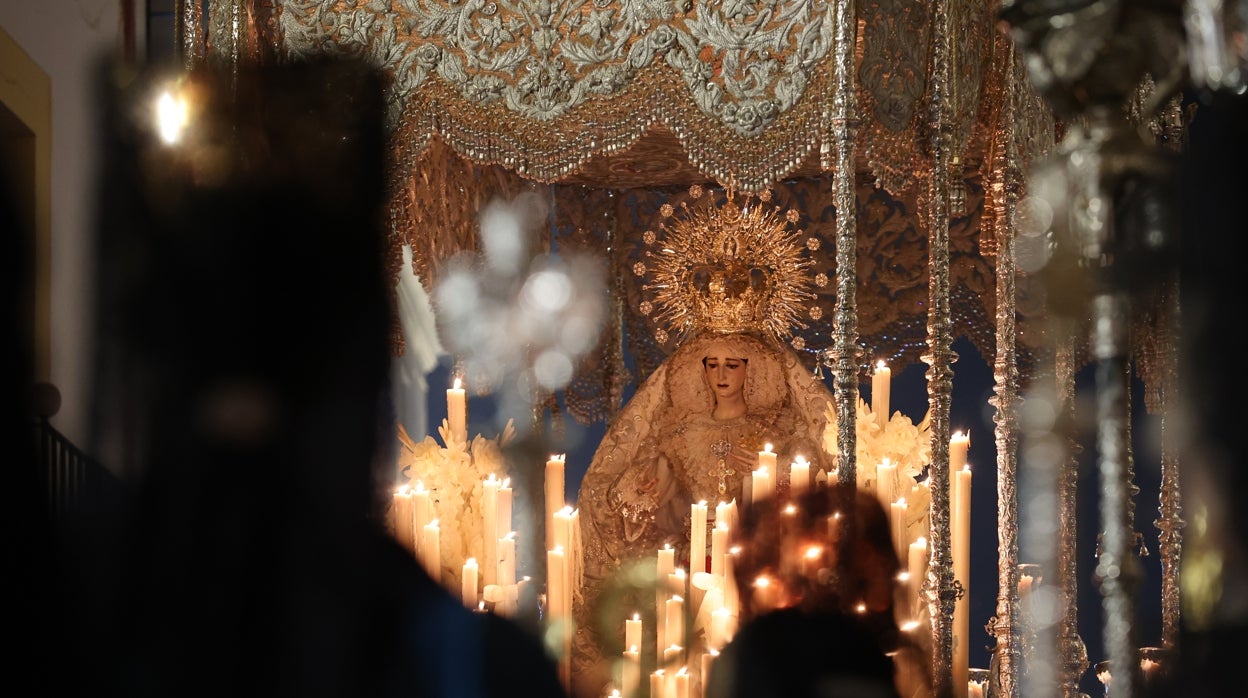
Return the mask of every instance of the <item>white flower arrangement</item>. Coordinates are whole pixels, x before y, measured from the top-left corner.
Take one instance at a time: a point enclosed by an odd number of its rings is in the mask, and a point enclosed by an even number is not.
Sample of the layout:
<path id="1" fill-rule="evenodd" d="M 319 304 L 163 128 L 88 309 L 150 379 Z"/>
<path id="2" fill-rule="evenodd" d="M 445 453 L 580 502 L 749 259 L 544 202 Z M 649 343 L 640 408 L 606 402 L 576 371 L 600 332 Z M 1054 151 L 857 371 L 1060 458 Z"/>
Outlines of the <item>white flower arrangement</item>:
<path id="1" fill-rule="evenodd" d="M 442 439 L 442 444 L 429 435 L 419 442 L 415 442 L 401 425 L 397 428 L 400 447 L 397 464 L 400 473 L 408 478 L 410 488 L 421 486 L 428 490 L 439 525 L 441 564 L 441 582 L 449 589 L 457 591 L 463 563 L 470 558 L 484 559 L 482 500 L 483 482 L 491 473 L 501 479 L 506 477 L 507 467 L 502 450 L 515 436 L 514 424 L 509 420 L 500 436 L 490 439 L 479 434 L 468 443 L 452 436 L 447 420 L 443 420 L 438 432 Z"/>
<path id="2" fill-rule="evenodd" d="M 912 540 L 918 536 L 927 536 L 927 516 L 930 506 L 930 492 L 924 473 L 931 460 L 930 443 L 930 422 L 928 414 L 917 424 L 899 411 L 893 412 L 885 425 L 881 426 L 875 415 L 865 401 L 859 396 L 856 413 L 856 479 L 858 488 L 877 491 L 877 468 L 882 462 L 897 466 L 897 494 L 905 498 L 907 503 L 907 536 Z M 824 435 L 824 446 L 829 453 L 838 454 L 835 406 L 830 404 L 827 410 L 827 424 Z"/>

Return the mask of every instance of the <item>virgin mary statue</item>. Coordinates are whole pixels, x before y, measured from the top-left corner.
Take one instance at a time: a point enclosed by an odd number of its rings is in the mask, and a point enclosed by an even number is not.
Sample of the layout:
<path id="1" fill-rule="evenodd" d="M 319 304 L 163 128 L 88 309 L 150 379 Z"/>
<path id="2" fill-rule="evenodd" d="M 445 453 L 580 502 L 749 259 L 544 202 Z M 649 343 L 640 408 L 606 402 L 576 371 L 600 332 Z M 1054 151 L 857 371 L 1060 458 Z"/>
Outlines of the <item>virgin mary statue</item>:
<path id="1" fill-rule="evenodd" d="M 788 463 L 800 458 L 810 463 L 810 473 L 833 468 L 833 458 L 824 438 L 831 395 L 782 341 L 800 321 L 801 303 L 813 297 L 807 272 L 809 265 L 793 231 L 769 207 L 739 208 L 730 195 L 726 204 L 692 210 L 669 226 L 645 270 L 653 303 L 643 303 L 642 312 L 656 309 L 655 322 L 677 331 L 683 338 L 612 421 L 583 479 L 578 499 L 583 549 L 583 585 L 576 600 L 573 669 L 576 695 L 601 695 L 611 676 L 611 662 L 621 656 L 625 617 L 655 607 L 654 587 L 646 594 L 633 572 L 653 567 L 658 550 L 670 545 L 678 566 L 692 573 L 706 571 L 705 549 L 690 556 L 691 504 L 707 502 L 709 541 L 718 502 L 743 504 L 743 484 L 759 463 L 759 452 L 769 449 L 778 455 L 777 489 L 788 488 Z M 664 206 L 663 215 L 671 217 L 672 207 Z"/>

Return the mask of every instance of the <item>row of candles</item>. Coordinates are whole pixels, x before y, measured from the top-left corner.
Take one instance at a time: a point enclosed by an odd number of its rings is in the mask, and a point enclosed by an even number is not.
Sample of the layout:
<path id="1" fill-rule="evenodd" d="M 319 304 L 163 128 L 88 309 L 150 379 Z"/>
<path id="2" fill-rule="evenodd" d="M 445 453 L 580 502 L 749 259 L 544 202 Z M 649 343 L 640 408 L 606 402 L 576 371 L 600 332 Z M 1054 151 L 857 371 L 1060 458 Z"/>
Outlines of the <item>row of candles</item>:
<path id="1" fill-rule="evenodd" d="M 710 548 L 710 569 L 688 574 L 674 565 L 674 550 L 659 550 L 656 559 L 660 583 L 656 595 L 656 649 L 661 668 L 649 677 L 654 698 L 685 698 L 695 691 L 718 651 L 734 633 L 739 600 L 732 581 L 732 551 L 727 549 L 737 505 L 736 501 L 718 504 Z M 544 501 L 547 562 L 546 618 L 562 645 L 557 657 L 565 684 L 570 686 L 569 666 L 575 570 L 580 558 L 578 512 L 566 504 L 564 455 L 552 455 L 546 464 Z M 491 474 L 483 483 L 483 559 L 496 561 L 479 568 L 475 557 L 463 563 L 461 595 L 466 605 L 483 608 L 482 596 L 503 614 L 514 613 L 519 594 L 515 573 L 515 532 L 511 530 L 511 483 Z M 966 462 L 970 436 L 959 432 L 951 438 L 949 452 L 950 482 L 951 548 L 954 577 L 965 591 L 954 606 L 954 687 L 967 687 L 957 698 L 966 698 L 971 690 L 968 662 L 969 636 L 970 469 Z M 928 483 L 911 483 L 907 491 L 898 479 L 898 465 L 885 461 L 876 468 L 876 493 L 889 514 L 896 550 L 906 564 L 904 575 L 916 597 L 925 576 L 928 554 L 926 537 L 908 540 L 906 493 Z M 403 486 L 395 493 L 394 526 L 400 540 L 409 541 L 417 556 L 435 578 L 441 579 L 438 527 L 428 493 L 418 482 L 414 490 Z M 743 481 L 743 503 L 775 495 L 778 456 L 768 445 L 758 453 L 758 467 Z M 638 616 L 625 622 L 625 656 L 619 682 L 625 696 L 640 695 L 640 620 Z M 694 667 L 687 654 L 686 600 L 693 592 L 704 607 L 696 616 L 708 621 L 705 652 Z M 890 370 L 880 361 L 872 378 L 872 413 L 882 427 L 889 421 Z M 447 393 L 450 438 L 466 441 L 466 395 L 458 378 Z M 691 505 L 691 560 L 706 560 L 707 502 Z M 799 456 L 788 467 L 793 494 L 827 482 L 826 473 L 811 474 L 809 463 Z M 485 584 L 479 588 L 479 571 Z"/>
<path id="2" fill-rule="evenodd" d="M 516 533 L 512 528 L 512 512 L 513 492 L 509 481 L 491 474 L 482 481 L 483 544 L 482 559 L 493 563 L 480 566 L 477 557 L 470 557 L 462 565 L 460 573 L 460 595 L 466 606 L 476 609 L 488 601 L 501 615 L 514 615 L 519 597 L 519 583 L 516 570 Z M 431 577 L 442 583 L 441 523 L 434 516 L 432 493 L 418 480 L 414 486 L 402 485 L 394 490 L 390 515 L 391 530 L 400 543 L 409 548 Z"/>

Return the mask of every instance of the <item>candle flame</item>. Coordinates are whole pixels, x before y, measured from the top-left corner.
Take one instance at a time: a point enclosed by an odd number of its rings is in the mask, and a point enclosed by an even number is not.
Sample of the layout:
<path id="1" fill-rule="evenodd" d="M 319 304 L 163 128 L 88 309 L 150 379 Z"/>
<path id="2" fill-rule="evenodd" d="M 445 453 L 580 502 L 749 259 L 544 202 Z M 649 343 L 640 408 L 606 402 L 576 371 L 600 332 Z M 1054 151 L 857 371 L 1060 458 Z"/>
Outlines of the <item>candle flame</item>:
<path id="1" fill-rule="evenodd" d="M 784 512 L 787 515 L 792 515 L 796 514 L 797 510 L 796 506 L 791 503 L 785 507 Z"/>
<path id="2" fill-rule="evenodd" d="M 462 383 L 461 379 L 458 377 L 456 377 L 453 382 L 453 389 L 457 390 L 461 389 Z"/>
<path id="3" fill-rule="evenodd" d="M 822 553 L 822 546 L 812 545 L 806 549 L 805 557 L 812 560 L 818 558 Z"/>
<path id="4" fill-rule="evenodd" d="M 902 571 L 898 573 L 896 578 L 898 582 L 907 583 L 910 579 L 910 573 L 907 571 Z"/>
<path id="5" fill-rule="evenodd" d="M 920 626 L 920 622 L 916 620 L 912 620 L 903 624 L 900 629 L 904 632 L 911 632 L 915 630 Z"/>
<path id="6" fill-rule="evenodd" d="M 963 465 L 962 471 L 965 472 L 969 473 L 970 472 L 970 468 L 969 463 Z"/>
<path id="7" fill-rule="evenodd" d="M 640 614 L 636 611 L 633 615 L 633 620 L 636 621 L 640 621 Z"/>
<path id="8" fill-rule="evenodd" d="M 766 443 L 764 447 L 764 452 L 768 453 L 772 453 L 773 445 L 770 443 Z"/>
<path id="9" fill-rule="evenodd" d="M 469 567 L 475 567 L 479 565 L 476 559 L 471 557 L 466 560 L 464 564 Z"/>
<path id="10" fill-rule="evenodd" d="M 867 608 L 866 603 L 860 602 L 854 609 L 859 613 L 866 613 Z"/>
<path id="11" fill-rule="evenodd" d="M 884 360 L 879 360 L 876 365 L 877 371 L 882 370 L 887 368 L 887 366 Z"/>
<path id="12" fill-rule="evenodd" d="M 916 539 L 915 543 L 925 548 L 927 544 L 927 540 L 925 536 L 921 536 Z"/>
<path id="13" fill-rule="evenodd" d="M 770 578 L 764 575 L 761 575 L 756 578 L 754 582 L 754 586 L 760 588 L 765 588 L 769 587 L 771 582 Z"/>
<path id="14" fill-rule="evenodd" d="M 899 497 L 899 498 L 895 504 L 899 505 L 904 506 L 906 505 L 906 501 L 904 495 L 903 497 Z"/>

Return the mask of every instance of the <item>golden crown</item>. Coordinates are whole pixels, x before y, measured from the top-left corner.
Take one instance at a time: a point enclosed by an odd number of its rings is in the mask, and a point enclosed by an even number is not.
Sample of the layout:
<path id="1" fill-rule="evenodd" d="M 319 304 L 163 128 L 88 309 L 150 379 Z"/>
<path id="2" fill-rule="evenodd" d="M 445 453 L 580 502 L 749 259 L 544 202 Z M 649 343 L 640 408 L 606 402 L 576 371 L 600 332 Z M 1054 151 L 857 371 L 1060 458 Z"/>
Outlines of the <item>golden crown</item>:
<path id="1" fill-rule="evenodd" d="M 639 310 L 660 326 L 655 335 L 660 344 L 666 343 L 669 331 L 680 336 L 703 330 L 722 333 L 749 331 L 766 333 L 783 341 L 795 328 L 807 328 L 801 319 L 804 302 L 814 299 L 805 248 L 817 249 L 818 238 L 811 238 L 805 246 L 799 243 L 802 231 L 793 227 L 800 215 L 789 209 L 782 218 L 767 191 L 739 206 L 730 187 L 725 203 L 715 206 L 713 195 L 701 200 L 707 191 L 697 184 L 689 190 L 694 206 L 682 201 L 679 213 L 670 203 L 661 206 L 660 236 L 653 231 L 645 231 L 646 261 L 635 264 L 634 274 L 647 277 Z"/>

